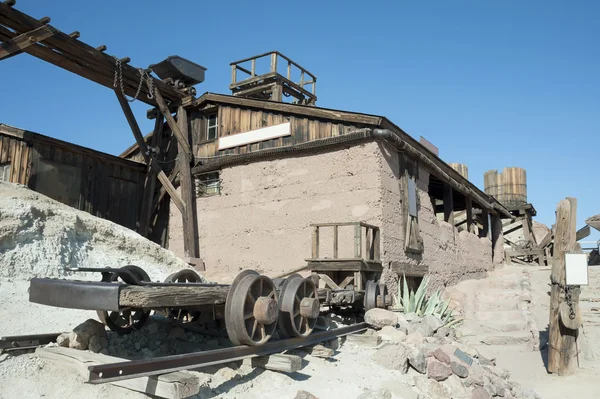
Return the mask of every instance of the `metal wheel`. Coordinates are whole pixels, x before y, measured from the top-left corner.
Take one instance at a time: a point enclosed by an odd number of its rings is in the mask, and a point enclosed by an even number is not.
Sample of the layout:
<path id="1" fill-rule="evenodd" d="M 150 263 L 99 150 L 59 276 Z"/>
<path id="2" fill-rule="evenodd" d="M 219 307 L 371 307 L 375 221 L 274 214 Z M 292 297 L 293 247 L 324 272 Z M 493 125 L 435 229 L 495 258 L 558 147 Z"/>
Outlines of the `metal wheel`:
<path id="1" fill-rule="evenodd" d="M 97 311 L 98 318 L 103 323 L 111 330 L 120 334 L 127 334 L 132 332 L 132 331 L 141 329 L 148 319 L 151 311 L 146 311 L 142 309 L 126 309 L 119 311 Z M 131 272 L 138 281 L 150 281 L 149 277 L 145 271 L 139 267 L 133 265 L 129 265 L 122 268 Z M 113 273 L 110 281 L 115 282 L 119 280 L 119 273 Z M 126 281 L 132 281 L 131 277 L 121 277 L 121 280 L 125 283 L 129 283 Z M 122 274 L 122 276 L 127 276 L 127 274 Z"/>
<path id="2" fill-rule="evenodd" d="M 194 270 L 188 269 L 184 269 L 170 275 L 165 279 L 165 283 L 197 283 L 201 282 L 201 277 Z M 198 321 L 199 313 L 180 308 L 179 309 L 165 308 L 165 314 L 167 318 L 178 321 L 182 323 L 189 323 Z"/>
<path id="3" fill-rule="evenodd" d="M 311 334 L 315 327 L 320 310 L 320 304 L 316 286 L 311 278 L 304 278 L 297 274 L 293 274 L 287 278 L 283 285 L 279 295 L 279 302 L 280 306 L 278 326 L 280 333 L 283 337 L 305 337 Z"/>
<path id="4" fill-rule="evenodd" d="M 271 337 L 276 329 L 279 309 L 277 293 L 274 285 L 270 278 L 260 275 L 253 271 L 245 271 L 236 277 L 230 289 L 225 306 L 225 322 L 228 335 L 234 345 L 244 345 L 257 346 L 266 343 Z"/>
<path id="5" fill-rule="evenodd" d="M 377 299 L 380 294 L 380 288 L 378 284 L 376 284 L 374 280 L 368 280 L 366 284 L 365 292 L 364 297 L 364 306 L 365 312 L 369 310 L 377 307 Z"/>

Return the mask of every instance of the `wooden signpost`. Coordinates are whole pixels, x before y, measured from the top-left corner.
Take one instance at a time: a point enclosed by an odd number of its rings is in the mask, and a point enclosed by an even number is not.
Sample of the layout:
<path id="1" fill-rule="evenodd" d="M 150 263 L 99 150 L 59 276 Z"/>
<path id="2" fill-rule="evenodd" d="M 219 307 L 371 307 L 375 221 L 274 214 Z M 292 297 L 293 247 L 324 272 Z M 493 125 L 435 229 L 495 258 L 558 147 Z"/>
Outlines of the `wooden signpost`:
<path id="1" fill-rule="evenodd" d="M 566 273 L 565 254 L 578 252 L 576 242 L 576 216 L 577 200 L 573 198 L 567 198 L 559 202 L 556 213 L 556 227 L 554 243 L 554 250 L 551 275 L 552 286 L 551 291 L 548 352 L 548 372 L 560 375 L 570 375 L 576 370 L 578 363 L 578 352 L 577 339 L 580 325 L 579 294 L 579 286 L 566 286 Z"/>

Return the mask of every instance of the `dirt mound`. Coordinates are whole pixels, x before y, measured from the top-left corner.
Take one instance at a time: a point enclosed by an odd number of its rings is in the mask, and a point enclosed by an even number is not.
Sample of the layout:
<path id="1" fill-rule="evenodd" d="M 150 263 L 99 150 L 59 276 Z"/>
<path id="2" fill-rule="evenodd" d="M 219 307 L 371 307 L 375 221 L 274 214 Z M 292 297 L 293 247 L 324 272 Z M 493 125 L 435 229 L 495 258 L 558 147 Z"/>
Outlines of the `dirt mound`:
<path id="1" fill-rule="evenodd" d="M 65 205 L 33 191 L 22 185 L 0 182 L 0 266 L 0 277 L 27 279 L 34 277 L 64 277 L 74 274 L 63 269 L 67 267 L 111 267 L 116 268 L 131 264 L 138 265 L 147 271 L 153 281 L 163 281 L 166 276 L 175 271 L 190 267 L 171 252 L 148 240 L 131 230 L 119 225 Z M 77 273 L 79 279 L 88 278 Z"/>

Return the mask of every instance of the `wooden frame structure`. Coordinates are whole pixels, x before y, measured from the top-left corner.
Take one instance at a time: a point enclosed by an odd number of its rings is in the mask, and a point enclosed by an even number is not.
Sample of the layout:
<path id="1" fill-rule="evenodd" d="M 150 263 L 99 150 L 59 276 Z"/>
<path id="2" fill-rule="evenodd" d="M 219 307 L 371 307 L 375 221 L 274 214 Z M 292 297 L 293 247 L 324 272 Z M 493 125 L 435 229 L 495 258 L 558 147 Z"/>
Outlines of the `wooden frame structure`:
<path id="1" fill-rule="evenodd" d="M 289 58 L 277 51 L 272 51 L 255 56 L 230 63 L 232 70 L 232 77 L 230 88 L 235 96 L 240 96 L 281 102 L 284 95 L 293 96 L 300 104 L 309 105 L 315 105 L 317 99 L 316 94 L 316 76 Z M 257 60 L 268 56 L 270 60 L 270 66 L 269 71 L 261 74 L 257 74 Z M 279 74 L 278 69 L 280 59 L 287 63 L 286 76 Z M 293 82 L 292 75 L 297 72 L 296 68 L 300 75 L 300 81 Z M 238 81 L 238 71 L 250 76 Z M 310 91 L 305 88 L 308 84 L 311 88 Z M 250 66 L 246 66 L 249 62 Z"/>
<path id="2" fill-rule="evenodd" d="M 148 221 L 157 203 L 153 194 L 156 177 L 182 213 L 184 229 L 185 252 L 187 257 L 199 258 L 199 246 L 197 238 L 197 220 L 195 216 L 194 195 L 191 178 L 191 167 L 193 156 L 189 144 L 187 126 L 187 115 L 180 102 L 189 94 L 149 75 L 149 70 L 137 69 L 129 65 L 130 57 L 118 59 L 105 53 L 107 47 L 102 45 L 95 48 L 79 40 L 79 32 L 67 34 L 49 25 L 50 17 L 36 19 L 13 8 L 15 0 L 7 0 L 0 4 L 0 38 L 2 42 L 0 60 L 23 53 L 29 54 L 114 90 L 145 161 L 148 167 L 144 191 L 146 195 L 144 199 L 142 217 L 138 230 L 145 235 L 148 229 Z M 146 143 L 130 106 L 124 95 L 135 96 L 139 88 L 138 100 L 155 107 L 159 111 L 155 131 L 162 129 L 162 117 L 165 118 L 171 132 L 177 140 L 179 152 L 178 167 L 170 177 L 164 173 Z M 181 197 L 177 192 L 173 184 L 177 170 L 180 175 Z M 114 86 L 116 71 L 120 66 L 122 77 L 122 92 L 120 85 Z M 177 122 L 171 114 L 172 109 L 177 109 Z"/>

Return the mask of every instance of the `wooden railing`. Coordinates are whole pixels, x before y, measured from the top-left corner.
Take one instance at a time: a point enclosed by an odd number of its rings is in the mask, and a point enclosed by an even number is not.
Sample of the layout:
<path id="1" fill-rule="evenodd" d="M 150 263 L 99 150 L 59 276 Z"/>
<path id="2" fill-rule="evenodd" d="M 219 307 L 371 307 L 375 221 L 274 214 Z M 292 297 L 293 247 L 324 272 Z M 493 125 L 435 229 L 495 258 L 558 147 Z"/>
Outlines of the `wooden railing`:
<path id="1" fill-rule="evenodd" d="M 287 72 L 286 76 L 287 80 L 313 96 L 316 96 L 316 76 L 289 58 L 277 51 L 273 51 L 233 62 L 230 64 L 232 68 L 232 86 L 242 83 L 246 80 L 270 73 L 278 73 L 278 63 L 280 58 L 285 62 L 287 62 Z M 270 70 L 263 73 L 257 73 L 256 68 L 256 61 L 264 57 L 270 57 Z M 294 67 L 298 69 L 300 73 L 300 80 L 295 82 L 292 79 L 293 69 Z M 248 76 L 238 81 L 237 71 L 240 71 Z M 239 64 L 245 64 L 250 62 L 250 70 Z M 311 85 L 310 92 L 304 88 L 308 85 Z"/>
<path id="2" fill-rule="evenodd" d="M 320 245 L 319 241 L 320 231 L 323 228 L 333 228 L 333 259 L 339 259 L 339 227 L 354 226 L 354 258 L 346 258 L 343 260 L 362 260 L 372 262 L 380 262 L 380 232 L 379 227 L 362 222 L 343 222 L 341 223 L 328 223 L 310 224 L 313 230 L 312 235 L 312 260 L 320 260 L 319 247 Z M 365 239 L 363 243 L 363 228 L 365 231 Z"/>

